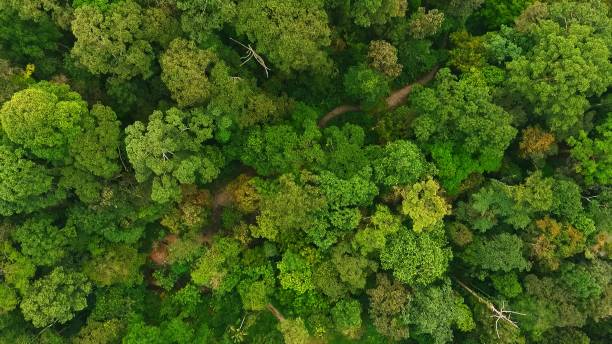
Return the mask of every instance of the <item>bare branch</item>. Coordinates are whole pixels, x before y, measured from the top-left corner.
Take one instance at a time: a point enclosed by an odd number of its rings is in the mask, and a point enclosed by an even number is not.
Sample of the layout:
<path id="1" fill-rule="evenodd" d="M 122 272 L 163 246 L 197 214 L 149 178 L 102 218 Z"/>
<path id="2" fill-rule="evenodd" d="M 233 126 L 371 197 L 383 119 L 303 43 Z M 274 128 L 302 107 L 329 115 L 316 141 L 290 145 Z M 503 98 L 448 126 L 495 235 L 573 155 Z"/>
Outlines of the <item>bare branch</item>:
<path id="1" fill-rule="evenodd" d="M 240 59 L 244 61 L 241 64 L 241 66 L 245 64 L 251 60 L 253 57 L 259 65 L 263 68 L 267 78 L 268 76 L 269 78 L 269 71 L 271 71 L 271 69 L 267 67 L 267 66 L 264 59 L 252 48 L 250 44 L 246 45 L 230 37 L 231 38 L 229 39 L 238 44 L 247 50 L 247 54 Z"/>
<path id="2" fill-rule="evenodd" d="M 498 338 L 500 338 L 498 325 L 500 320 L 510 325 L 515 328 L 519 328 L 517 324 L 511 317 L 512 314 L 522 315 L 526 315 L 526 314 L 514 311 L 505 310 L 505 302 L 502 302 L 501 308 L 497 308 L 492 302 L 487 300 L 478 294 L 462 282 L 456 279 L 455 279 L 458 284 L 467 291 L 473 296 L 481 303 L 487 307 L 493 314 L 491 317 L 496 318 L 495 323 L 495 330 Z"/>

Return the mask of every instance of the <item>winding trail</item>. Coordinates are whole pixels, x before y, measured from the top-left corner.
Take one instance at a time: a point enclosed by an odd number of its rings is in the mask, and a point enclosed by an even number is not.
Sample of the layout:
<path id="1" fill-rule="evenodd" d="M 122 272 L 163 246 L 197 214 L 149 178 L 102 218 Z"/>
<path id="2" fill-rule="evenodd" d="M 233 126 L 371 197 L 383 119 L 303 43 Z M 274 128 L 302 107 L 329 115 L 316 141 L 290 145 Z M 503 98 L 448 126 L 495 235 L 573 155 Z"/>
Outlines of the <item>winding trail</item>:
<path id="1" fill-rule="evenodd" d="M 388 110 L 392 110 L 405 102 L 408 96 L 412 91 L 415 85 L 424 85 L 430 82 L 435 76 L 440 68 L 439 66 L 435 66 L 433 69 L 421 77 L 416 81 L 401 88 L 395 91 L 385 100 Z M 344 104 L 333 109 L 326 114 L 319 120 L 318 125 L 321 128 L 325 127 L 330 121 L 348 112 L 357 112 L 362 110 L 360 106 L 348 104 Z"/>

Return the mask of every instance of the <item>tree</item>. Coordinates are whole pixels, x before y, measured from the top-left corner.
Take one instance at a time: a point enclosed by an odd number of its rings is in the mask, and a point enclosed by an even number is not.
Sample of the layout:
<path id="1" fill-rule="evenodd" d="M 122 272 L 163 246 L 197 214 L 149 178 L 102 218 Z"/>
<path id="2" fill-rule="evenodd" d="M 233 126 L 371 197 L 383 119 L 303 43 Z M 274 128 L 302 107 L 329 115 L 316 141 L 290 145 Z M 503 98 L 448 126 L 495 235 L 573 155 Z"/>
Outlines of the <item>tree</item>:
<path id="1" fill-rule="evenodd" d="M 87 5 L 81 6 L 76 9 L 74 14 L 75 18 L 72 24 L 72 32 L 77 39 L 71 52 L 74 57 L 93 74 L 109 74 L 122 80 L 128 80 L 139 75 L 146 79 L 152 75 L 151 66 L 155 56 L 150 42 L 146 40 L 146 35 L 143 29 L 144 13 L 140 5 L 133 1 L 112 3 L 105 12 L 95 6 Z"/>
<path id="2" fill-rule="evenodd" d="M 495 272 L 524 271 L 530 269 L 531 265 L 522 255 L 523 247 L 523 242 L 518 236 L 506 233 L 501 233 L 488 238 L 481 237 L 477 237 L 475 241 L 466 247 L 464 252 L 460 255 L 461 259 L 471 266 L 488 271 Z"/>
<path id="3" fill-rule="evenodd" d="M 442 184 L 450 194 L 457 193 L 460 183 L 472 173 L 480 173 L 494 171 L 499 169 L 504 152 L 517 132 L 511 125 L 511 116 L 500 107 L 492 103 L 491 91 L 479 73 L 465 75 L 458 81 L 447 68 L 438 72 L 436 86 L 432 89 L 421 88 L 415 91 L 411 97 L 412 108 L 421 115 L 414 120 L 413 125 L 418 142 L 427 147 L 438 169 Z"/>
<path id="4" fill-rule="evenodd" d="M 359 247 L 361 254 L 366 255 L 371 252 L 382 249 L 385 247 L 388 237 L 401 230 L 408 230 L 402 227 L 401 218 L 399 215 L 392 214 L 388 207 L 378 204 L 374 213 L 370 217 L 370 222 L 364 229 L 357 232 L 354 238 L 355 244 Z"/>
<path id="5" fill-rule="evenodd" d="M 330 30 L 327 15 L 323 8 L 323 1 L 319 0 L 312 1 L 307 4 L 296 0 L 283 1 L 275 0 L 249 0 L 239 2 L 236 9 L 237 15 L 235 23 L 236 31 L 247 36 L 250 41 L 254 43 L 254 49 L 272 62 L 273 66 L 283 73 L 288 74 L 294 71 L 305 71 L 309 70 L 319 73 L 327 72 L 330 67 L 329 59 L 323 49 L 330 44 Z"/>
<path id="6" fill-rule="evenodd" d="M 22 149 L 17 149 L 10 145 L 0 145 L 0 183 L 0 214 L 4 216 L 8 216 L 21 213 L 30 213 L 34 211 L 58 204 L 65 199 L 66 195 L 65 190 L 59 188 L 53 183 L 54 177 L 52 170 L 38 164 L 31 160 L 26 158 L 26 152 Z"/>
<path id="7" fill-rule="evenodd" d="M 548 156 L 556 154 L 556 143 L 554 134 L 544 131 L 537 127 L 527 127 L 522 132 L 522 137 L 519 144 L 520 154 L 521 158 L 529 158 L 537 162 L 543 160 Z"/>
<path id="8" fill-rule="evenodd" d="M 538 214 L 551 210 L 554 203 L 553 187 L 554 179 L 543 177 L 541 171 L 536 171 L 526 178 L 522 184 L 516 185 L 508 185 L 493 179 L 490 184 L 482 188 L 477 192 L 472 194 L 469 204 L 462 204 L 458 210 L 459 216 L 474 224 L 474 228 L 485 231 L 496 225 L 501 218 L 506 223 L 518 229 L 525 229 Z"/>
<path id="9" fill-rule="evenodd" d="M 372 164 L 374 171 L 374 180 L 380 184 L 388 187 L 393 186 L 414 184 L 426 175 L 431 173 L 433 170 L 432 166 L 426 161 L 424 156 L 418 146 L 412 142 L 403 140 L 399 140 L 386 144 L 382 149 L 373 151 L 373 158 Z"/>
<path id="10" fill-rule="evenodd" d="M 283 256 L 282 260 L 277 265 L 279 272 L 279 279 L 280 283 L 283 288 L 292 290 L 299 294 L 302 294 L 314 288 L 312 280 L 312 269 L 308 261 L 299 255 L 290 251 L 286 251 Z"/>
<path id="11" fill-rule="evenodd" d="M 34 156 L 51 161 L 61 161 L 67 158 L 69 146 L 77 139 L 82 129 L 81 124 L 88 114 L 87 105 L 76 92 L 71 91 L 67 85 L 61 85 L 45 82 L 41 82 L 26 89 L 15 93 L 12 98 L 3 105 L 0 111 L 0 122 L 6 137 L 16 144 L 20 145 L 29 150 Z"/>
<path id="12" fill-rule="evenodd" d="M 37 74 L 41 75 L 48 76 L 55 72 L 60 62 L 57 57 L 58 51 L 58 43 L 62 35 L 58 27 L 48 17 L 42 17 L 37 21 L 18 19 L 18 13 L 12 9 L 0 10 L 0 56 L 20 65 L 32 64 L 37 67 Z"/>
<path id="13" fill-rule="evenodd" d="M 50 216 L 42 216 L 37 218 L 30 218 L 17 228 L 13 234 L 13 238 L 20 244 L 21 252 L 30 257 L 34 264 L 39 265 L 53 266 L 68 254 L 68 246 L 76 236 L 75 228 L 66 227 L 61 229 L 54 225 L 55 219 Z"/>
<path id="14" fill-rule="evenodd" d="M 412 286 L 424 286 L 432 283 L 440 278 L 446 272 L 449 263 L 452 258 L 452 253 L 450 248 L 446 247 L 446 240 L 443 233 L 439 230 L 416 234 L 412 231 L 406 230 L 401 230 L 389 238 L 385 247 L 381 250 L 380 259 L 383 268 L 393 271 L 393 276 L 400 281 Z"/>
<path id="15" fill-rule="evenodd" d="M 192 282 L 198 285 L 206 286 L 220 293 L 224 293 L 228 292 L 234 287 L 237 282 L 235 275 L 235 271 L 238 267 L 238 257 L 240 253 L 240 248 L 238 243 L 234 240 L 230 238 L 219 238 L 213 244 L 197 261 L 194 268 L 191 273 Z"/>
<path id="16" fill-rule="evenodd" d="M 198 49 L 193 42 L 178 38 L 171 42 L 168 48 L 161 56 L 159 60 L 162 70 L 162 79 L 170 91 L 173 99 L 177 101 L 179 107 L 185 107 L 204 104 L 211 96 L 211 90 L 212 86 L 208 76 L 217 61 L 216 55 L 212 51 Z"/>
<path id="17" fill-rule="evenodd" d="M 597 184 L 604 185 L 610 184 L 612 177 L 611 173 L 612 165 L 612 113 L 609 112 L 604 122 L 595 128 L 595 137 L 590 138 L 585 131 L 580 131 L 577 137 L 572 136 L 567 141 L 572 148 L 570 154 L 575 162 L 575 171 L 585 177 L 585 182 L 589 185 Z"/>
<path id="18" fill-rule="evenodd" d="M 393 340 L 398 341 L 409 337 L 408 327 L 404 323 L 401 318 L 402 314 L 409 309 L 410 295 L 404 286 L 399 281 L 391 281 L 385 274 L 378 274 L 376 280 L 376 287 L 366 291 L 369 299 L 369 314 L 377 331 Z"/>
<path id="19" fill-rule="evenodd" d="M 285 319 L 279 322 L 278 327 L 283 336 L 285 343 L 290 344 L 308 344 L 310 336 L 304 322 L 300 317 L 295 319 Z"/>
<path id="20" fill-rule="evenodd" d="M 62 324 L 70 320 L 74 317 L 74 313 L 82 310 L 87 307 L 87 297 L 91 290 L 91 285 L 83 273 L 68 271 L 61 267 L 57 267 L 51 271 L 51 273 L 35 281 L 27 290 L 20 305 L 23 314 L 25 319 L 31 321 L 34 326 L 40 328 L 57 323 Z"/>
<path id="21" fill-rule="evenodd" d="M 344 77 L 344 85 L 345 91 L 350 98 L 361 103 L 362 107 L 366 109 L 373 109 L 383 101 L 383 98 L 387 96 L 390 92 L 387 80 L 384 75 L 364 65 L 350 67 Z"/>
<path id="22" fill-rule="evenodd" d="M 413 13 L 410 19 L 409 31 L 413 38 L 418 39 L 423 39 L 429 36 L 436 35 L 441 28 L 444 21 L 444 13 L 437 9 L 433 9 L 428 11 L 423 7 L 419 7 L 416 13 Z"/>
<path id="23" fill-rule="evenodd" d="M 531 254 L 538 263 L 546 269 L 551 270 L 557 270 L 563 259 L 568 258 L 584 251 L 585 245 L 585 235 L 571 225 L 558 223 L 557 221 L 548 217 L 542 219 L 536 220 L 532 230 L 531 239 Z"/>
<path id="24" fill-rule="evenodd" d="M 321 133 L 313 122 L 309 122 L 303 132 L 298 132 L 290 126 L 282 124 L 266 126 L 262 128 L 258 127 L 249 132 L 240 158 L 246 164 L 255 168 L 258 173 L 265 176 L 275 174 L 280 174 L 298 171 L 302 167 L 303 167 L 323 161 L 323 153 L 318 142 L 321 137 Z"/>
<path id="25" fill-rule="evenodd" d="M 357 300 L 351 299 L 344 300 L 340 300 L 332 309 L 332 316 L 337 330 L 344 335 L 350 338 L 356 338 L 361 327 L 362 322 L 361 317 L 361 305 Z"/>
<path id="26" fill-rule="evenodd" d="M 408 5 L 406 0 L 356 0 L 351 6 L 349 12 L 355 23 L 360 26 L 365 27 L 369 27 L 372 25 L 381 25 L 385 24 L 393 18 L 404 16 Z"/>
<path id="27" fill-rule="evenodd" d="M 411 337 L 416 338 L 426 335 L 433 339 L 433 343 L 440 344 L 451 342 L 453 339 L 453 327 L 457 327 L 463 332 L 471 331 L 475 326 L 470 310 L 464 303 L 463 298 L 455 293 L 448 282 L 440 286 L 430 286 L 424 289 L 417 289 L 414 294 L 410 304 L 410 310 L 405 316 L 404 321 L 413 328 Z"/>
<path id="28" fill-rule="evenodd" d="M 125 325 L 120 319 L 112 319 L 104 322 L 90 321 L 82 327 L 77 336 L 73 337 L 73 342 L 76 344 L 109 344 L 120 340 L 125 330 Z"/>
<path id="29" fill-rule="evenodd" d="M 306 185 L 302 187 L 294 178 L 289 175 L 284 175 L 279 178 L 277 182 L 266 185 L 273 188 L 270 193 L 262 192 L 262 197 L 260 205 L 260 213 L 256 216 L 257 226 L 251 228 L 251 234 L 255 237 L 265 238 L 274 242 L 287 243 L 295 240 L 296 237 L 301 238 L 301 232 L 310 229 L 316 229 L 326 225 L 317 218 L 317 213 L 325 208 L 326 204 L 319 191 L 311 185 Z"/>
<path id="30" fill-rule="evenodd" d="M 368 54 L 369 66 L 373 69 L 385 75 L 390 78 L 396 78 L 401 74 L 403 66 L 398 63 L 397 50 L 393 45 L 386 41 L 382 40 L 375 40 L 370 42 L 369 47 Z"/>
<path id="31" fill-rule="evenodd" d="M 191 38 L 197 41 L 203 40 L 207 34 L 213 30 L 221 28 L 224 24 L 232 21 L 236 15 L 236 1 L 223 1 L 217 0 L 213 1 L 207 0 L 172 0 L 178 9 L 182 11 L 181 18 L 181 26 L 183 30 L 189 34 Z"/>
<path id="32" fill-rule="evenodd" d="M 491 31 L 497 30 L 503 25 L 509 25 L 513 24 L 516 17 L 532 2 L 528 0 L 516 0 L 506 1 L 494 0 L 492 1 L 484 1 L 481 7 L 476 10 L 472 15 L 475 20 L 470 20 L 473 26 L 482 30 Z"/>
<path id="33" fill-rule="evenodd" d="M 562 1 L 547 5 L 537 3 L 532 6 L 544 6 L 544 13 L 525 29 L 525 35 L 536 43 L 525 54 L 507 64 L 509 74 L 508 83 L 511 90 L 519 96 L 522 101 L 526 101 L 533 114 L 543 117 L 549 127 L 553 132 L 564 136 L 575 126 L 581 123 L 589 102 L 587 98 L 602 94 L 610 84 L 612 75 L 609 59 L 610 54 L 608 42 L 611 19 L 605 15 L 608 6 L 602 1 L 593 1 L 586 3 Z"/>
<path id="34" fill-rule="evenodd" d="M 436 225 L 440 224 L 445 216 L 450 214 L 450 207 L 442 197 L 438 195 L 439 187 L 437 182 L 430 178 L 426 181 L 420 182 L 415 184 L 410 187 L 403 188 L 398 191 L 403 199 L 401 205 L 400 212 L 404 215 L 408 215 L 412 221 L 412 229 L 418 233 L 425 229 L 431 229 Z"/>
<path id="35" fill-rule="evenodd" d="M 0 286 L 0 316 L 1 316 L 13 310 L 19 303 L 18 297 L 15 290 L 3 282 Z"/>
<path id="36" fill-rule="evenodd" d="M 181 196 L 180 184 L 204 184 L 212 181 L 218 176 L 221 167 L 224 163 L 224 159 L 216 146 L 204 144 L 213 138 L 215 129 L 214 116 L 207 114 L 203 110 L 198 108 L 187 111 L 172 108 L 164 112 L 156 110 L 150 117 L 147 125 L 137 121 L 126 129 L 126 150 L 130 161 L 136 172 L 136 178 L 140 183 L 152 180 L 151 200 L 161 203 L 180 200 Z"/>
<path id="37" fill-rule="evenodd" d="M 144 255 L 139 253 L 136 249 L 123 245 L 107 248 L 104 253 L 94 257 L 86 263 L 83 270 L 90 280 L 100 286 L 107 286 L 115 284 L 123 284 L 130 286 L 142 282 L 142 276 L 139 271 L 144 262 Z"/>

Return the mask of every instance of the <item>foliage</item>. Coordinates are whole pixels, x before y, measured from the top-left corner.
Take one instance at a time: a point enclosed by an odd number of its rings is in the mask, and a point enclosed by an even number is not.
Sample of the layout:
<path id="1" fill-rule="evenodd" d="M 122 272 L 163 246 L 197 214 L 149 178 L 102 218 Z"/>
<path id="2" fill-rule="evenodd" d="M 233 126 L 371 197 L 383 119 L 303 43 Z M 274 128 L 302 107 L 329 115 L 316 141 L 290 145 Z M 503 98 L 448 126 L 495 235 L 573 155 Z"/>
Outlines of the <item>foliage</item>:
<path id="1" fill-rule="evenodd" d="M 409 285 L 428 285 L 440 278 L 445 272 L 452 257 L 452 251 L 447 247 L 445 247 L 446 241 L 442 233 L 434 232 L 426 232 L 415 234 L 413 231 L 403 230 L 399 231 L 391 237 L 381 252 L 380 259 L 383 268 L 393 270 L 394 277 L 403 282 Z"/>
<path id="2" fill-rule="evenodd" d="M 495 171 L 499 168 L 504 152 L 517 132 L 511 125 L 511 116 L 503 109 L 492 102 L 491 91 L 479 73 L 469 74 L 458 80 L 446 68 L 438 72 L 436 88 L 432 89 L 421 88 L 412 97 L 412 106 L 420 115 L 413 122 L 414 131 L 419 142 L 427 147 L 438 169 L 442 185 L 451 193 L 456 193 L 461 182 L 471 174 Z"/>
<path id="3" fill-rule="evenodd" d="M 388 42 L 381 40 L 370 41 L 368 53 L 369 66 L 373 69 L 391 78 L 398 77 L 401 73 L 403 66 L 398 63 L 397 50 L 395 47 Z"/>
<path id="4" fill-rule="evenodd" d="M 450 214 L 450 207 L 442 197 L 438 195 L 439 185 L 432 178 L 426 181 L 417 183 L 408 188 L 402 189 L 399 191 L 402 197 L 402 202 L 400 212 L 404 215 L 408 215 L 412 221 L 412 228 L 416 233 L 420 232 L 424 229 L 430 229 L 441 222 L 444 216 Z"/>
<path id="5" fill-rule="evenodd" d="M 612 148 L 612 113 L 608 113 L 607 117 L 603 123 L 595 128 L 595 132 L 597 136 L 592 139 L 588 137 L 586 132 L 580 131 L 577 137 L 570 137 L 567 142 L 572 148 L 570 153 L 572 157 L 576 162 L 575 167 L 576 172 L 583 175 L 586 183 L 591 185 L 595 183 L 605 185 L 610 183 L 610 172 L 612 163 L 610 151 Z"/>
<path id="6" fill-rule="evenodd" d="M 373 108 L 387 96 L 390 92 L 387 80 L 384 75 L 364 65 L 358 65 L 360 66 L 350 67 L 344 77 L 344 85 L 345 91 L 349 97 L 361 103 L 365 108 L 369 109 Z"/>
<path id="7" fill-rule="evenodd" d="M 549 5 L 543 5 L 543 16 L 527 26 L 525 34 L 535 42 L 530 50 L 508 64 L 509 76 L 508 81 L 512 90 L 530 105 L 533 114 L 544 117 L 547 124 L 553 132 L 565 134 L 574 126 L 580 124 L 589 103 L 587 98 L 602 94 L 610 83 L 609 44 L 609 37 L 610 18 L 604 15 L 608 10 L 603 2 L 595 1 L 590 7 L 578 2 L 563 1 Z"/>
<path id="8" fill-rule="evenodd" d="M 212 85 L 207 75 L 209 74 L 217 59 L 213 52 L 205 50 L 198 49 L 194 43 L 181 39 L 176 39 L 170 43 L 168 49 L 160 58 L 160 63 L 162 70 L 161 77 L 180 107 L 192 106 L 201 104 L 210 98 Z"/>
<path id="9" fill-rule="evenodd" d="M 214 116 L 206 114 L 203 109 L 194 109 L 187 111 L 172 108 L 164 112 L 156 110 L 149 118 L 147 126 L 141 122 L 136 122 L 126 129 L 126 148 L 129 159 L 135 169 L 136 179 L 141 183 L 152 179 L 152 199 L 161 203 L 180 200 L 181 194 L 179 184 L 208 183 L 217 177 L 224 160 L 217 147 L 203 144 L 212 138 L 215 129 Z"/>
<path id="10" fill-rule="evenodd" d="M 27 290 L 20 305 L 25 319 L 31 321 L 34 326 L 40 328 L 56 323 L 62 324 L 73 318 L 75 312 L 81 311 L 87 307 L 87 296 L 91 290 L 91 285 L 83 274 L 78 272 L 67 271 L 62 266 L 54 269 L 51 273 L 35 281 Z"/>
<path id="11" fill-rule="evenodd" d="M 349 12 L 355 23 L 360 26 L 369 27 L 374 24 L 377 25 L 382 25 L 396 17 L 403 17 L 407 9 L 407 0 L 356 0 L 351 6 Z"/>
<path id="12" fill-rule="evenodd" d="M 250 344 L 381 343 L 607 343 L 611 333 L 612 301 L 610 150 L 612 19 L 609 0 L 308 0 L 0 0 L 0 343 Z"/>
<path id="13" fill-rule="evenodd" d="M 107 11 L 102 11 L 99 7 L 88 5 L 78 7 L 75 11 L 75 18 L 72 24 L 72 32 L 77 39 L 71 52 L 76 59 L 93 74 L 109 74 L 125 80 L 130 79 L 139 75 L 146 79 L 152 75 L 151 66 L 154 59 L 154 53 L 150 42 L 146 40 L 146 35 L 143 28 L 144 16 L 143 10 L 135 1 L 112 3 Z"/>

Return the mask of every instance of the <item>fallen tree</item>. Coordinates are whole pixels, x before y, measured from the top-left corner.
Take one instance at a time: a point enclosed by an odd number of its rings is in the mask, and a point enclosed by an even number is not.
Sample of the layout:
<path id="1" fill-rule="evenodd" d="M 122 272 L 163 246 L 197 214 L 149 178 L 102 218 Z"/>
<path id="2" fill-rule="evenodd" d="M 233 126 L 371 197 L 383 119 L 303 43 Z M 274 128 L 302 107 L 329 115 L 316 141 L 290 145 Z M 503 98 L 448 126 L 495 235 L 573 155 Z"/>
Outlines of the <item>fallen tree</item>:
<path id="1" fill-rule="evenodd" d="M 391 110 L 403 104 L 416 85 L 424 85 L 430 82 L 435 76 L 439 70 L 439 66 L 437 66 L 413 83 L 407 85 L 391 93 L 391 94 L 385 101 L 387 110 Z M 319 120 L 318 125 L 321 128 L 325 127 L 330 121 L 346 113 L 362 111 L 361 107 L 357 105 L 345 104 L 333 109 L 327 113 Z"/>

